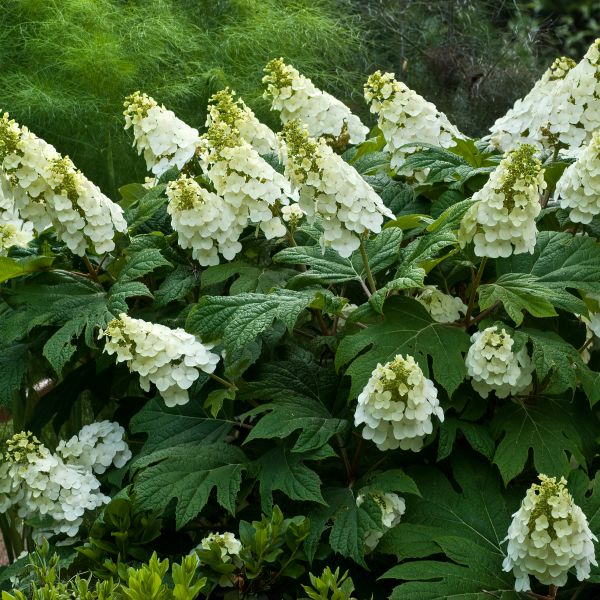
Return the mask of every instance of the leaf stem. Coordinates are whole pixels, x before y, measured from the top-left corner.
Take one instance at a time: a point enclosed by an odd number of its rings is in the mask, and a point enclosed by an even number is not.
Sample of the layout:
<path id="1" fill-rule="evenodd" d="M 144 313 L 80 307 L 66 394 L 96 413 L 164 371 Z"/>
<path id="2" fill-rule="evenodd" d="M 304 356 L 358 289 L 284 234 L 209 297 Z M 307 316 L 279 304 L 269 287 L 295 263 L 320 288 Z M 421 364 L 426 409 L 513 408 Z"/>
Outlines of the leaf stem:
<path id="1" fill-rule="evenodd" d="M 544 595 L 540 594 L 530 591 L 527 593 L 529 597 L 539 600 L 555 600 L 558 592 L 558 587 L 550 584 L 548 591 L 548 595 Z"/>
<path id="2" fill-rule="evenodd" d="M 286 237 L 289 242 L 291 246 L 295 247 L 298 245 L 297 244 L 293 236 L 292 232 L 286 228 Z"/>
<path id="3" fill-rule="evenodd" d="M 349 482 L 350 486 L 356 479 L 357 472 L 363 447 L 364 440 L 361 435 L 358 441 L 354 456 L 351 465 L 351 477 Z"/>
<path id="4" fill-rule="evenodd" d="M 583 345 L 578 349 L 578 353 L 580 353 L 580 354 L 585 350 L 593 343 L 594 339 L 595 336 L 593 334 L 591 337 L 587 339 Z"/>
<path id="5" fill-rule="evenodd" d="M 214 380 L 218 382 L 228 388 L 233 390 L 237 390 L 237 387 L 232 383 L 224 379 L 213 373 L 210 373 L 209 376 Z"/>
<path id="6" fill-rule="evenodd" d="M 369 284 L 370 291 L 374 294 L 377 290 L 374 278 L 370 268 L 367 254 L 364 245 L 362 237 L 360 241 L 360 247 L 359 245 L 360 252 L 367 276 L 367 280 Z"/>
<path id="7" fill-rule="evenodd" d="M 474 280 L 472 284 L 471 291 L 466 314 L 465 317 L 465 323 L 470 323 L 471 317 L 475 302 L 476 293 L 478 288 L 480 284 L 483 273 L 488 258 L 484 256 L 480 264 Z"/>
<path id="8" fill-rule="evenodd" d="M 352 472 L 351 466 L 347 452 L 340 434 L 338 432 L 335 436 L 337 443 L 339 447 L 341 456 L 344 463 L 345 468 L 348 481 L 350 480 L 351 476 L 351 470 Z"/>
<path id="9" fill-rule="evenodd" d="M 367 298 L 371 298 L 372 295 L 368 287 L 367 287 L 362 279 L 363 278 L 359 278 L 360 283 L 367 297 Z"/>
<path id="10" fill-rule="evenodd" d="M 499 300 L 494 303 L 494 304 L 478 314 L 477 316 L 473 317 L 469 323 L 466 323 L 466 326 L 469 327 L 479 322 L 488 316 L 492 313 L 501 305 L 501 301 Z"/>
<path id="11" fill-rule="evenodd" d="M 325 322 L 322 313 L 320 309 L 311 309 L 319 325 L 321 332 L 324 336 L 328 336 L 331 335 Z"/>
<path id="12" fill-rule="evenodd" d="M 576 600 L 580 595 L 583 591 L 587 584 L 585 583 L 587 582 L 583 582 L 580 586 L 578 586 L 571 598 L 570 600 Z"/>
<path id="13" fill-rule="evenodd" d="M 10 526 L 8 522 L 8 518 L 6 514 L 0 514 L 0 531 L 8 557 L 9 563 L 14 562 L 15 556 L 13 551 L 12 542 L 10 534 Z"/>
<path id="14" fill-rule="evenodd" d="M 87 255 L 83 254 L 83 261 L 90 275 L 94 281 L 98 282 L 98 275 Z"/>

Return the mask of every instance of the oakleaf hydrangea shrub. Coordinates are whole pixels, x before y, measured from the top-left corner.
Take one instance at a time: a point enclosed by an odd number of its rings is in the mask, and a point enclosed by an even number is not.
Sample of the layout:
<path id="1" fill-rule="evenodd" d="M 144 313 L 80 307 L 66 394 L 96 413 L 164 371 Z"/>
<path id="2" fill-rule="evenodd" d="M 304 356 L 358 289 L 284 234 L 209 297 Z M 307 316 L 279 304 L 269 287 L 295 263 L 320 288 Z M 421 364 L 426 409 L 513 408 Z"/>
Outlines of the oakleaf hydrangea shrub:
<path id="1" fill-rule="evenodd" d="M 467 139 L 431 104 L 391 74 L 373 73 L 365 83 L 365 98 L 375 116 L 369 124 L 286 61 L 271 56 L 262 84 L 280 130 L 268 129 L 231 88 L 219 90 L 208 99 L 206 127 L 196 130 L 140 90 L 126 98 L 124 124 L 148 168 L 148 179 L 121 187 L 119 198 L 107 199 L 66 157 L 5 115 L 0 122 L 0 419 L 10 419 L 1 440 L 0 528 L 13 565 L 0 578 L 10 598 L 33 598 L 40 568 L 34 542 L 54 548 L 71 576 L 84 571 L 87 578 L 45 581 L 48 593 L 73 594 L 71 581 L 91 586 L 81 597 L 293 599 L 412 598 L 595 600 L 600 574 L 596 559 L 600 494 L 598 455 L 600 269 L 597 92 L 598 42 L 581 61 L 558 58 L 531 92 L 480 140 Z"/>

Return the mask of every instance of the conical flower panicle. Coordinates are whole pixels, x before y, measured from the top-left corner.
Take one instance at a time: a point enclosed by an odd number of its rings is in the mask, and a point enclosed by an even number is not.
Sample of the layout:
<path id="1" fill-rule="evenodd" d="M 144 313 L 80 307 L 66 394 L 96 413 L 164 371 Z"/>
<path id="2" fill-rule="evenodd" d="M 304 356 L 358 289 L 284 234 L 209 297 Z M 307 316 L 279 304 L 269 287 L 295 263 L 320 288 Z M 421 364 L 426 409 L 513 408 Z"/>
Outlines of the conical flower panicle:
<path id="1" fill-rule="evenodd" d="M 132 455 L 127 444 L 123 438 L 125 431 L 118 423 L 105 420 L 84 426 L 78 434 L 66 441 L 61 440 L 56 450 L 56 454 L 69 464 L 82 466 L 91 469 L 94 473 L 103 474 L 108 467 L 114 464 L 117 468 L 121 468 L 128 462 Z"/>
<path id="2" fill-rule="evenodd" d="M 388 493 L 370 492 L 369 495 L 378 505 L 381 509 L 381 519 L 383 531 L 376 530 L 372 529 L 367 531 L 364 536 L 364 544 L 367 552 L 372 552 L 377 546 L 386 531 L 394 527 L 399 524 L 406 510 L 406 505 L 404 499 L 395 493 Z M 359 494 L 356 498 L 356 505 L 359 507 L 365 502 L 365 495 Z"/>
<path id="3" fill-rule="evenodd" d="M 381 231 L 384 217 L 393 218 L 393 213 L 384 205 L 382 200 L 356 170 L 332 150 L 323 139 L 318 141 L 309 136 L 309 132 L 296 121 L 291 121 L 285 125 L 281 134 L 282 143 L 281 156 L 288 177 L 299 192 L 298 206 L 307 216 L 308 222 L 314 222 L 318 216 L 325 221 L 321 244 L 335 249 L 342 257 L 349 257 L 360 245 L 360 237 L 369 232 L 377 233 Z"/>
<path id="4" fill-rule="evenodd" d="M 237 130 L 242 138 L 252 146 L 260 155 L 277 151 L 278 142 L 276 134 L 267 126 L 260 122 L 252 111 L 241 98 L 235 98 L 235 92 L 226 88 L 213 95 L 209 101 L 207 114 L 206 127 L 210 128 L 214 122 L 224 122 L 231 128 Z"/>
<path id="5" fill-rule="evenodd" d="M 242 249 L 239 239 L 241 229 L 232 224 L 236 221 L 236 215 L 224 199 L 202 187 L 192 178 L 182 174 L 177 180 L 170 182 L 167 186 L 166 193 L 169 200 L 167 211 L 171 218 L 172 227 L 178 233 L 178 242 L 181 247 L 192 249 L 192 255 L 202 266 L 219 265 L 219 253 L 229 260 L 233 259 Z"/>
<path id="6" fill-rule="evenodd" d="M 515 591 L 530 591 L 530 576 L 534 576 L 542 584 L 560 587 L 566 585 L 569 571 L 574 568 L 578 580 L 582 581 L 590 576 L 591 565 L 597 565 L 595 556 L 594 543 L 598 539 L 590 530 L 585 514 L 574 502 L 566 487 L 565 478 L 558 480 L 540 474 L 540 484 L 533 484 L 528 490 L 519 510 L 514 513 L 505 541 L 508 541 L 507 552 L 503 565 L 505 571 L 512 571 L 516 578 Z"/>
<path id="7" fill-rule="evenodd" d="M 358 398 L 358 403 L 355 413 L 355 426 L 363 424 L 362 437 L 375 443 L 380 450 L 399 448 L 416 452 L 422 449 L 424 437 L 433 431 L 433 415 L 441 421 L 445 418 L 437 396 L 437 390 L 432 381 L 426 378 L 421 369 L 412 356 L 397 355 L 393 361 L 383 364 L 378 364 L 365 387 Z"/>
<path id="8" fill-rule="evenodd" d="M 430 285 L 423 288 L 415 298 L 418 301 L 425 307 L 435 321 L 441 323 L 451 323 L 457 321 L 466 313 L 467 307 L 461 299 L 442 292 L 435 286 Z"/>
<path id="9" fill-rule="evenodd" d="M 203 344 L 192 335 L 180 328 L 172 329 L 165 326 L 130 317 L 123 313 L 118 318 L 111 321 L 105 330 L 100 332 L 99 338 L 106 338 L 104 351 L 110 355 L 115 354 L 118 362 L 126 362 L 129 370 L 139 374 L 141 388 L 150 392 L 150 384 L 154 383 L 168 407 L 186 404 L 189 400 L 188 390 L 202 371 L 209 374 L 214 371 L 219 360 L 219 356 L 209 351 L 213 346 Z"/>
<path id="10" fill-rule="evenodd" d="M 289 181 L 262 158 L 256 150 L 241 137 L 238 130 L 233 128 L 225 121 L 213 121 L 201 142 L 200 159 L 204 170 L 214 186 L 217 193 L 225 202 L 233 216 L 230 226 L 231 238 L 237 241 L 246 227 L 251 224 L 258 225 L 267 239 L 285 236 L 286 230 L 277 211 L 295 198 Z"/>
<path id="11" fill-rule="evenodd" d="M 459 241 L 462 247 L 473 240 L 475 246 L 474 251 L 477 256 L 494 258 L 503 257 L 526 252 L 533 253 L 538 233 L 535 220 L 541 211 L 540 196 L 546 186 L 544 179 L 544 170 L 539 159 L 534 156 L 535 148 L 530 145 L 523 145 L 518 148 L 507 152 L 484 186 L 473 195 L 473 204 L 463 218 L 458 235 Z"/>
<path id="12" fill-rule="evenodd" d="M 346 140 L 352 144 L 358 144 L 364 141 L 369 129 L 363 125 L 359 118 L 351 113 L 347 106 L 329 94 L 316 88 L 310 79 L 300 74 L 293 66 L 284 64 L 283 59 L 274 59 L 267 64 L 264 70 L 266 74 L 263 79 L 266 89 L 264 97 L 271 101 L 271 109 L 280 112 L 281 123 L 285 124 L 294 120 L 298 120 L 306 126 L 310 136 L 317 138 L 324 136 L 340 141 Z"/>
<path id="13" fill-rule="evenodd" d="M 125 98 L 124 105 L 125 129 L 133 128 L 134 144 L 139 154 L 143 154 L 148 169 L 155 175 L 159 177 L 171 168 L 176 167 L 180 169 L 193 158 L 199 143 L 200 136 L 197 130 L 189 126 L 181 120 L 172 112 L 144 93 L 138 91 Z"/>
<path id="14" fill-rule="evenodd" d="M 13 195 L 10 189 L 10 185 L 6 177 L 0 173 L 0 256 L 5 255 L 10 248 L 14 246 L 26 247 L 30 241 L 34 238 L 33 223 L 22 219 L 15 205 Z"/>
<path id="15" fill-rule="evenodd" d="M 553 101 L 551 113 L 547 114 L 546 123 L 543 128 L 545 137 L 554 142 L 554 146 L 559 145 L 574 150 L 589 142 L 594 131 L 600 128 L 600 37 L 589 48 L 581 61 L 567 73 L 556 90 L 557 98 Z"/>
<path id="16" fill-rule="evenodd" d="M 563 173 L 556 186 L 555 197 L 559 200 L 561 208 L 570 210 L 569 218 L 572 222 L 589 224 L 595 215 L 600 214 L 600 129 L 594 132 L 588 145 L 582 148 L 575 162 L 568 166 Z"/>
<path id="17" fill-rule="evenodd" d="M 464 137 L 455 126 L 451 124 L 445 114 L 437 110 L 437 108 L 403 83 L 395 79 L 394 73 L 383 73 L 377 71 L 369 77 L 364 89 L 364 95 L 372 113 L 378 115 L 378 126 L 382 132 L 386 143 L 384 150 L 392 154 L 391 169 L 398 170 L 408 155 L 418 150 L 420 144 L 428 144 L 448 148 L 455 145 L 455 139 Z M 404 147 L 414 143 L 413 147 Z"/>
<path id="18" fill-rule="evenodd" d="M 499 331 L 496 325 L 474 333 L 471 338 L 471 344 L 466 357 L 467 374 L 471 377 L 472 386 L 484 399 L 493 391 L 500 398 L 522 393 L 531 385 L 533 368 L 525 346 L 517 352 L 513 351 L 514 339 L 503 329 Z"/>
<path id="19" fill-rule="evenodd" d="M 25 127 L 21 127 L 5 113 L 0 119 L 0 170 L 3 174 L 0 184 L 4 190 L 0 193 L 3 197 L 0 212 L 11 214 L 12 227 L 18 230 L 12 233 L 15 243 L 22 244 L 34 228 L 38 233 L 51 226 L 55 228 L 57 235 L 73 253 L 82 256 L 89 250 L 99 254 L 112 251 L 115 247 L 113 239 L 116 232 L 125 232 L 127 228 L 122 209 L 110 200 L 78 170 L 69 158 L 61 156 L 54 147 L 34 135 Z M 24 222 L 32 223 L 26 226 Z M 8 199 L 11 205 L 7 206 Z"/>
<path id="20" fill-rule="evenodd" d="M 492 127 L 492 143 L 503 150 L 507 150 L 519 143 L 526 142 L 552 150 L 566 148 L 570 154 L 575 154 L 578 149 L 589 142 L 593 134 L 600 126 L 600 37 L 590 46 L 582 60 L 575 65 L 572 60 L 562 57 L 555 62 L 529 94 L 522 100 L 517 102 L 513 108 Z"/>
<path id="21" fill-rule="evenodd" d="M 49 531 L 55 534 L 64 533 L 71 537 L 77 534 L 87 510 L 94 510 L 109 502 L 110 498 L 100 492 L 100 483 L 93 473 L 102 473 L 112 464 L 121 468 L 132 456 L 123 438 L 124 430 L 118 424 L 104 421 L 86 426 L 68 442 L 61 442 L 56 453 L 52 453 L 30 432 L 17 433 L 6 442 L 6 450 L 0 463 L 0 512 L 4 512 L 12 507 L 16 508 L 19 517 L 26 520 L 49 519 Z"/>
<path id="22" fill-rule="evenodd" d="M 577 63 L 571 59 L 563 56 L 556 59 L 525 97 L 516 101 L 514 105 L 504 116 L 497 119 L 491 129 L 491 142 L 497 148 L 503 151 L 512 149 L 522 144 L 533 144 L 537 149 L 552 148 L 558 141 L 557 137 L 548 126 L 548 118 L 556 110 L 555 106 L 562 102 L 562 95 L 558 93 L 566 76 Z"/>

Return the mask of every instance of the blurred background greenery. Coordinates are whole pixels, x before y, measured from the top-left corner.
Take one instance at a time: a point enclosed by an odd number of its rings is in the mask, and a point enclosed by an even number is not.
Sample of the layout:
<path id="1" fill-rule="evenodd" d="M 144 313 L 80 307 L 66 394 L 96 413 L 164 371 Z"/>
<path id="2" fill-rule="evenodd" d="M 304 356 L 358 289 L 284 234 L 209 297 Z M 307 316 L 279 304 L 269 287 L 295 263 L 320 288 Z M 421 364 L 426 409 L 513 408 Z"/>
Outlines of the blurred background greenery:
<path id="1" fill-rule="evenodd" d="M 578 60 L 600 31 L 594 8 L 598 0 L 534 0 L 526 3 L 504 0 L 3 0 L 0 15 L 0 107 L 72 158 L 80 168 L 114 198 L 120 184 L 143 179 L 146 170 L 130 146 L 130 136 L 123 132 L 122 98 L 138 88 L 163 102 L 191 125 L 202 127 L 208 96 L 228 84 L 239 92 L 267 124 L 277 125 L 261 96 L 262 68 L 270 58 L 282 56 L 326 90 L 341 98 L 371 124 L 362 97 L 362 85 L 369 73 L 378 68 L 391 71 L 445 112 L 466 133 L 479 136 L 520 96 L 527 92 L 556 55 L 565 53 Z"/>

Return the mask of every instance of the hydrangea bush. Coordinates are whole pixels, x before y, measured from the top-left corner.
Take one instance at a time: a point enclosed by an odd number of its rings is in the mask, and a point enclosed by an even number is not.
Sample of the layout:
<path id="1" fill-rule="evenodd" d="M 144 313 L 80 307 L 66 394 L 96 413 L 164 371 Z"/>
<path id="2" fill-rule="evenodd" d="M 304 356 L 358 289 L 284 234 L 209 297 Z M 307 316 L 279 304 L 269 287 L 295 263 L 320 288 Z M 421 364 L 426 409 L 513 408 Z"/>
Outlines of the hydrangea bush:
<path id="1" fill-rule="evenodd" d="M 467 139 L 430 103 L 389 74 L 374 73 L 365 84 L 365 99 L 377 117 L 370 132 L 347 107 L 279 58 L 268 63 L 262 85 L 282 128 L 276 133 L 264 125 L 233 89 L 223 89 L 210 98 L 205 129 L 199 132 L 141 91 L 125 99 L 124 126 L 132 130 L 132 144 L 145 158 L 150 177 L 123 187 L 117 200 L 103 197 L 69 159 L 5 115 L 0 124 L 0 402 L 10 421 L 0 464 L 0 529 L 14 564 L 0 574 L 7 598 L 68 597 L 110 598 L 383 599 L 594 599 L 600 578 L 596 555 L 600 521 L 599 431 L 600 191 L 597 110 L 598 41 L 579 64 L 561 57 L 483 140 Z"/>

